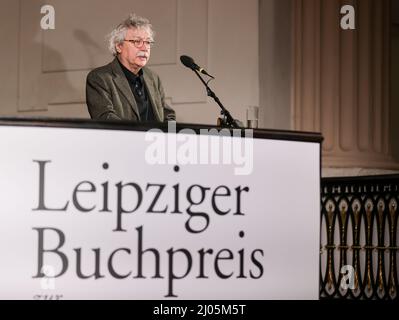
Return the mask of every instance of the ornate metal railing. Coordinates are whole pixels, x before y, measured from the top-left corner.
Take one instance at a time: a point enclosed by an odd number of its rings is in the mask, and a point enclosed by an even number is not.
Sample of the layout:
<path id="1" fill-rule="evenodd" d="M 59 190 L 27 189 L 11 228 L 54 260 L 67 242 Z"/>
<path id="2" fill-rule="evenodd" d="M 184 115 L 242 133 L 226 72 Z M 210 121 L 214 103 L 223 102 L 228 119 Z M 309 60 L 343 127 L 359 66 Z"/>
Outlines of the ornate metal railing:
<path id="1" fill-rule="evenodd" d="M 398 286 L 399 260 L 398 233 L 399 175 L 390 175 L 388 176 L 352 177 L 336 178 L 323 178 L 321 184 L 321 236 L 320 259 L 320 298 L 368 299 L 373 300 L 399 300 Z"/>

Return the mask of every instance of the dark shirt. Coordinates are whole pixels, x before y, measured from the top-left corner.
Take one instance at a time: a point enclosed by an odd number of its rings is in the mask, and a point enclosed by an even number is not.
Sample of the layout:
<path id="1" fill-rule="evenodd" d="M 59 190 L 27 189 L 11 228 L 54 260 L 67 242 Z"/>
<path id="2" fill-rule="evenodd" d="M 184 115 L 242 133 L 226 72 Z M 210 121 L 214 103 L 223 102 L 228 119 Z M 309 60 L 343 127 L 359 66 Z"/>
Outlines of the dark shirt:
<path id="1" fill-rule="evenodd" d="M 128 81 L 130 87 L 135 99 L 140 115 L 140 121 L 156 121 L 154 113 L 144 81 L 143 74 L 142 70 L 139 71 L 138 75 L 136 75 L 129 70 L 118 60 L 119 63 Z"/>

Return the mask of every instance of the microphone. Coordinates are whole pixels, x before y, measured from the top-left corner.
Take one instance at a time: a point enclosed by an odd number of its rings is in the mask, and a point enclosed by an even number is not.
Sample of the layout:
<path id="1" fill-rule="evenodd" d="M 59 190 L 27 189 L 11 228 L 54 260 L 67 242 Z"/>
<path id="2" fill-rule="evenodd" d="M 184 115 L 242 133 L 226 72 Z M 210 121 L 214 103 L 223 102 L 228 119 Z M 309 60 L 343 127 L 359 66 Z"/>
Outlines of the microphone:
<path id="1" fill-rule="evenodd" d="M 180 56 L 180 58 L 183 65 L 193 70 L 194 72 L 194 70 L 206 75 L 214 79 L 214 77 L 209 74 L 201 67 L 197 65 L 191 57 L 184 55 Z"/>

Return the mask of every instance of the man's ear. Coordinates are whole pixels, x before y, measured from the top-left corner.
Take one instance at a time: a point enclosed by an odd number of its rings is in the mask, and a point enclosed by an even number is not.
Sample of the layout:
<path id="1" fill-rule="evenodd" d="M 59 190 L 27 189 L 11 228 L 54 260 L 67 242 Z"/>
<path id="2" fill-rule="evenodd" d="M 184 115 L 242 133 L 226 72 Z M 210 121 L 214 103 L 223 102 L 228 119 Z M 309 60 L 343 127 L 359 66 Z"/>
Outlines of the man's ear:
<path id="1" fill-rule="evenodd" d="M 117 43 L 119 44 L 115 44 L 117 45 L 115 46 L 117 54 L 120 54 L 122 49 L 123 48 L 121 48 L 123 44 L 121 43 Z"/>

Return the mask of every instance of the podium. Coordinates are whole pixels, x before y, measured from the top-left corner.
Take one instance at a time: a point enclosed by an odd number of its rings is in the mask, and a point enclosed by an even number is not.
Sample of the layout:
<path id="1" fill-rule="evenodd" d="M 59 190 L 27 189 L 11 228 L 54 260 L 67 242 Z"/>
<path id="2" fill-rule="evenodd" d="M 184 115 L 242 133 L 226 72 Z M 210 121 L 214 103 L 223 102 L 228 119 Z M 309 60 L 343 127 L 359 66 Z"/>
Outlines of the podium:
<path id="1" fill-rule="evenodd" d="M 82 120 L 2 118 L 0 122 L 0 146 L 2 150 L 0 192 L 2 196 L 0 243 L 2 255 L 0 298 L 5 299 L 121 299 L 208 299 L 256 299 L 319 299 L 320 193 L 320 134 L 314 133 L 270 130 L 228 129 L 191 124 L 167 123 L 153 125 Z"/>

